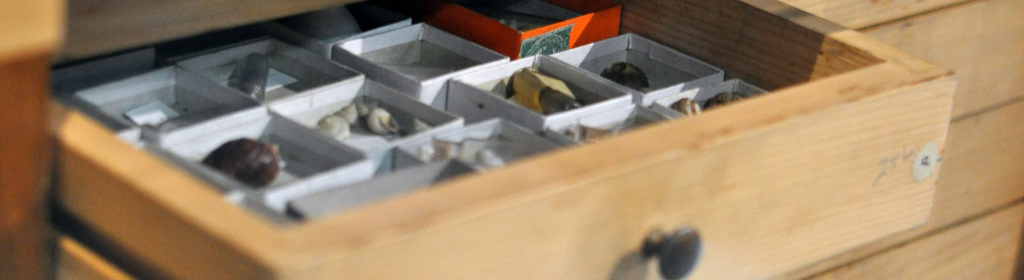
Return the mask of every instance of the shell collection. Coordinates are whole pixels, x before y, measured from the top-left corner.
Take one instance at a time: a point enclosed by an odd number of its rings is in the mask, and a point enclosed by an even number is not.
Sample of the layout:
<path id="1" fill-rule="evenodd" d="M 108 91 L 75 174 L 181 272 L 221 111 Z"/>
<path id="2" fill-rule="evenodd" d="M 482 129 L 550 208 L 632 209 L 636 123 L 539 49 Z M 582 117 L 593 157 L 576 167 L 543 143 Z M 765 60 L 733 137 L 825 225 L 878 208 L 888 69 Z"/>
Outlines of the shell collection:
<path id="1" fill-rule="evenodd" d="M 601 72 L 600 76 L 635 90 L 643 91 L 650 87 L 647 75 L 637 66 L 626 62 L 616 62 Z"/>
<path id="2" fill-rule="evenodd" d="M 254 140 L 242 138 L 226 142 L 214 150 L 203 159 L 202 163 L 220 171 L 230 176 L 248 184 L 259 187 L 266 185 L 275 179 L 283 164 L 280 158 L 278 146 L 264 143 Z"/>
<path id="3" fill-rule="evenodd" d="M 250 96 L 260 101 L 265 101 L 265 90 L 270 70 L 270 64 L 269 59 L 264 54 L 254 53 L 248 55 L 237 61 L 233 70 L 228 79 L 228 86 L 237 89 Z"/>
<path id="4" fill-rule="evenodd" d="M 506 89 L 506 97 L 515 102 L 533 111 L 547 115 L 570 110 L 582 107 L 581 103 L 577 101 L 575 96 L 565 83 L 558 79 L 542 74 L 534 68 L 524 68 L 514 73 L 509 79 Z"/>
<path id="5" fill-rule="evenodd" d="M 743 99 L 743 96 L 733 92 L 725 92 L 717 95 L 706 101 L 703 107 L 704 110 L 706 110 L 719 106 L 738 101 Z"/>
<path id="6" fill-rule="evenodd" d="M 452 142 L 436 139 L 429 144 L 420 147 L 419 156 L 422 161 L 431 162 L 455 158 L 478 165 L 489 168 L 494 168 L 506 165 L 506 160 L 490 146 L 494 144 L 490 139 L 465 139 L 460 142 Z"/>
<path id="7" fill-rule="evenodd" d="M 697 115 L 701 114 L 702 110 L 700 105 L 696 102 L 691 99 L 687 98 L 683 98 L 671 104 L 670 108 L 681 113 L 686 116 L 690 116 Z"/>
<path id="8" fill-rule="evenodd" d="M 399 133 L 401 129 L 398 123 L 392 116 L 390 112 L 383 108 L 378 106 L 375 102 L 354 102 L 336 112 L 321 119 L 317 124 L 316 128 L 322 133 L 340 140 L 348 139 L 351 135 L 351 126 L 359 124 L 371 132 L 378 135 L 388 135 Z M 414 132 L 430 129 L 430 125 L 418 119 L 414 119 Z"/>

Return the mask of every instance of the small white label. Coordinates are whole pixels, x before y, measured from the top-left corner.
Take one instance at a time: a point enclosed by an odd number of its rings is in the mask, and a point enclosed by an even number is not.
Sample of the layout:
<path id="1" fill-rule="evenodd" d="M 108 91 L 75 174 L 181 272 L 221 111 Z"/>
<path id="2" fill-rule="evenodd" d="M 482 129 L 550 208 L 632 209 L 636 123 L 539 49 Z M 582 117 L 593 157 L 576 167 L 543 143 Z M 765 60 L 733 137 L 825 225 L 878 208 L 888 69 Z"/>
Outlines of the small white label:
<path id="1" fill-rule="evenodd" d="M 912 170 L 915 182 L 919 183 L 924 181 L 931 177 L 935 172 L 937 165 L 942 161 L 937 146 L 932 143 L 928 143 L 918 152 L 913 165 Z"/>
<path id="2" fill-rule="evenodd" d="M 138 125 L 152 125 L 157 126 L 171 118 L 175 118 L 179 116 L 179 114 L 162 102 L 154 101 L 126 112 L 125 117 Z"/>
<path id="3" fill-rule="evenodd" d="M 288 85 L 297 82 L 298 80 L 288 75 L 278 71 L 274 69 L 270 69 L 267 79 L 267 83 L 264 91 L 269 92 Z"/>

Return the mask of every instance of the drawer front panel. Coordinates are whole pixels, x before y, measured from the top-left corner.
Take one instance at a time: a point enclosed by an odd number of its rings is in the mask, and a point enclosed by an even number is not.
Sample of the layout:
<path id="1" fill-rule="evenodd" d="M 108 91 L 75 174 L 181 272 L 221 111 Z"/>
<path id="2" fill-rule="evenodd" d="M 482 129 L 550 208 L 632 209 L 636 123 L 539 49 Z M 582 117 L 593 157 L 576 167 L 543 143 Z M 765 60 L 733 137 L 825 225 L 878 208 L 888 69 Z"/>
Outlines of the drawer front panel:
<path id="1" fill-rule="evenodd" d="M 985 0 L 972 2 L 914 17 L 862 30 L 866 35 L 957 72 L 959 84 L 953 111 L 954 118 L 965 116 L 1024 96 L 1024 54 L 1021 50 L 1024 45 L 1024 20 L 1020 20 L 1020 15 L 1024 14 L 1024 2 L 1015 0 Z"/>
<path id="2" fill-rule="evenodd" d="M 1012 206 L 935 234 L 927 236 L 900 247 L 809 279 L 817 280 L 866 279 L 908 279 L 919 280 L 942 279 L 1015 279 L 1015 272 L 1018 267 L 1018 251 L 1021 245 L 1022 223 L 1024 219 L 1024 203 Z"/>

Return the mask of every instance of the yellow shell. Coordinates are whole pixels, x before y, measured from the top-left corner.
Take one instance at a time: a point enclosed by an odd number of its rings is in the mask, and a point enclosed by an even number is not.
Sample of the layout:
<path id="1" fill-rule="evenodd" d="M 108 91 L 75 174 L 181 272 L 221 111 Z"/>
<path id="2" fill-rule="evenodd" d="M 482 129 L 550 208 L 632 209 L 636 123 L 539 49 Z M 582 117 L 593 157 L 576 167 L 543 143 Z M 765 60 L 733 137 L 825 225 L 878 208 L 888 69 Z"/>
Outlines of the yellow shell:
<path id="1" fill-rule="evenodd" d="M 512 99 L 521 105 L 539 113 L 543 113 L 543 108 L 540 102 L 540 92 L 546 88 L 549 88 L 565 94 L 570 97 L 575 98 L 571 91 L 563 81 L 540 73 L 535 68 L 524 68 L 513 74 L 509 81 L 509 87 L 513 94 Z"/>

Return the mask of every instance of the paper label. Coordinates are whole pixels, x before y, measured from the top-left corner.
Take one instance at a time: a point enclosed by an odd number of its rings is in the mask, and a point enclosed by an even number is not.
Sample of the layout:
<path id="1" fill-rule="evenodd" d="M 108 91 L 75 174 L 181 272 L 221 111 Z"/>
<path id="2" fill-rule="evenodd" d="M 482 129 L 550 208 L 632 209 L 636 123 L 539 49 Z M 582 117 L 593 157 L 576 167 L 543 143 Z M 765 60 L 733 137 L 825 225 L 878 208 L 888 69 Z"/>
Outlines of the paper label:
<path id="1" fill-rule="evenodd" d="M 141 106 L 126 112 L 124 116 L 137 125 L 150 125 L 157 126 L 171 118 L 175 118 L 179 116 L 179 114 L 162 102 L 154 101 Z"/>
<path id="2" fill-rule="evenodd" d="M 914 162 L 912 171 L 915 182 L 919 183 L 925 181 L 933 175 L 937 166 L 941 160 L 937 146 L 932 143 L 927 143 L 917 154 Z"/>
<path id="3" fill-rule="evenodd" d="M 569 25 L 546 33 L 529 38 L 523 41 L 521 45 L 519 57 L 522 58 L 540 54 L 544 55 L 548 55 L 567 50 L 569 46 L 570 38 L 574 24 L 569 24 Z"/>

